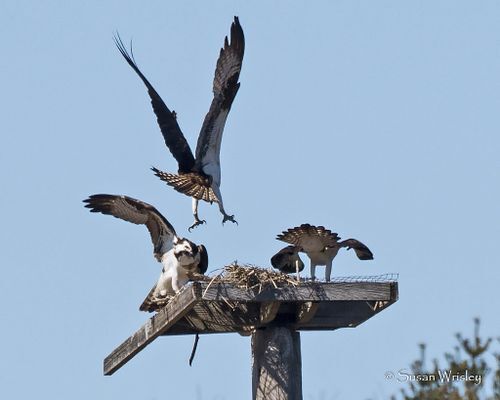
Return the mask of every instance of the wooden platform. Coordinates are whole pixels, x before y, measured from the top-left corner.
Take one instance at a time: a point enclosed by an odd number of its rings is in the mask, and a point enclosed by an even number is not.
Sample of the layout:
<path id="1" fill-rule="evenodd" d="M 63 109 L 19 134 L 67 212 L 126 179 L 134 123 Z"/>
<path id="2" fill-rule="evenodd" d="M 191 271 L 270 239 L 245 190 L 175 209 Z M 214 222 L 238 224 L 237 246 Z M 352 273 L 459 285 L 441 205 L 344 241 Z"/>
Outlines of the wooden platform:
<path id="1" fill-rule="evenodd" d="M 246 335 L 257 329 L 269 326 L 285 326 L 297 331 L 318 330 L 332 330 L 345 327 L 355 327 L 398 300 L 398 284 L 394 281 L 388 282 L 339 282 L 331 283 L 305 282 L 296 286 L 270 287 L 259 290 L 245 290 L 226 283 L 192 282 L 183 287 L 180 293 L 154 315 L 135 333 L 113 351 L 104 361 L 104 375 L 111 375 L 159 336 L 164 335 L 205 334 L 235 332 Z"/>

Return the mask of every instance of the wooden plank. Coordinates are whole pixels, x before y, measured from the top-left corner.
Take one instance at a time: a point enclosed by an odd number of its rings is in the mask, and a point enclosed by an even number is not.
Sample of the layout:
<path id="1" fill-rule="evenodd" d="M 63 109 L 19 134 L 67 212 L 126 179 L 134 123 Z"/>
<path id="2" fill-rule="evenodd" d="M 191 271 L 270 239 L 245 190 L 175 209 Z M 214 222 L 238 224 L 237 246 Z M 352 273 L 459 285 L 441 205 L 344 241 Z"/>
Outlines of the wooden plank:
<path id="1" fill-rule="evenodd" d="M 391 282 L 391 300 L 392 302 L 396 302 L 399 298 L 398 282 Z"/>
<path id="2" fill-rule="evenodd" d="M 284 286 L 276 289 L 272 287 L 265 289 L 260 293 L 256 293 L 230 284 L 213 283 L 209 286 L 204 282 L 197 282 L 196 284 L 201 286 L 203 295 L 202 300 L 218 300 L 237 301 L 241 302 L 248 301 L 260 302 L 279 301 L 296 301 L 300 302 L 311 301 L 336 301 L 351 300 L 384 301 L 392 299 L 393 289 L 390 282 L 369 282 L 347 283 L 317 283 L 311 282 L 303 283 L 297 286 Z"/>
<path id="3" fill-rule="evenodd" d="M 300 334 L 294 330 L 284 327 L 266 327 L 268 328 L 256 330 L 252 335 L 252 390 L 253 400 L 302 400 L 302 382 L 301 363 Z"/>
<path id="4" fill-rule="evenodd" d="M 221 297 L 217 300 L 200 300 L 190 312 L 167 331 L 163 335 L 172 335 L 197 333 L 204 334 L 237 332 L 248 336 L 253 329 L 264 327 L 270 324 L 285 326 L 291 326 L 298 330 L 321 330 L 336 329 L 342 327 L 354 327 L 365 321 L 392 304 L 395 300 L 352 300 L 300 301 L 240 301 L 235 298 Z M 397 298 L 397 286 L 392 283 L 385 287 L 390 289 L 392 299 Z M 236 291 L 228 285 L 223 285 L 222 291 L 235 296 Z M 199 292 L 203 293 L 204 288 L 199 284 Z M 379 305 L 385 303 L 385 308 Z M 220 287 L 217 292 L 221 292 Z"/>
<path id="5" fill-rule="evenodd" d="M 327 330 L 348 327 L 355 327 L 376 315 L 395 302 L 389 301 L 384 308 L 373 309 L 373 305 L 365 301 L 340 301 L 338 302 L 326 302 L 318 303 L 318 307 L 313 318 L 306 322 L 299 323 L 295 326 L 297 330 Z"/>
<path id="6" fill-rule="evenodd" d="M 344 327 L 354 327 L 365 321 L 398 300 L 398 282 L 319 283 L 315 282 L 302 283 L 298 286 L 269 287 L 260 292 L 238 288 L 230 284 L 199 282 L 193 282 L 186 285 L 178 295 L 128 339 L 115 349 L 104 361 L 104 375 L 111 375 L 160 335 L 176 335 L 181 334 L 238 332 L 245 335 L 256 329 L 282 327 L 299 330 L 332 330 Z"/>
<path id="7" fill-rule="evenodd" d="M 237 304 L 233 307 L 224 302 L 218 301 L 199 301 L 196 305 L 184 319 L 195 328 L 198 328 L 198 333 L 205 333 L 206 331 L 225 332 L 238 330 L 245 326 L 259 324 L 260 319 L 259 304 L 246 302 Z"/>
<path id="8" fill-rule="evenodd" d="M 199 287 L 195 285 L 193 286 L 187 286 L 163 308 L 136 332 L 113 351 L 104 361 L 104 375 L 111 375 L 119 369 L 157 337 L 163 333 L 191 310 L 201 296 L 199 292 Z"/>

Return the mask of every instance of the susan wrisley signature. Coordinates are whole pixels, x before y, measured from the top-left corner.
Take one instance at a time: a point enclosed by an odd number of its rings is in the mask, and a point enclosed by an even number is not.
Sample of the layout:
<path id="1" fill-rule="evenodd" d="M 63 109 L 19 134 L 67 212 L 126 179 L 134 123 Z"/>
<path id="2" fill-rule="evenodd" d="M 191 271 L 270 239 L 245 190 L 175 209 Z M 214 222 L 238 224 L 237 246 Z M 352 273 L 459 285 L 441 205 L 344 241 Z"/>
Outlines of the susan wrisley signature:
<path id="1" fill-rule="evenodd" d="M 450 370 L 437 370 L 437 374 L 416 374 L 404 369 L 401 369 L 395 373 L 388 371 L 385 375 L 386 379 L 395 379 L 399 382 L 425 381 L 432 382 L 430 381 L 449 382 L 460 382 L 462 381 L 473 382 L 478 385 L 480 385 L 482 381 L 482 376 L 477 374 L 472 374 L 466 370 L 462 373 L 455 373 Z"/>

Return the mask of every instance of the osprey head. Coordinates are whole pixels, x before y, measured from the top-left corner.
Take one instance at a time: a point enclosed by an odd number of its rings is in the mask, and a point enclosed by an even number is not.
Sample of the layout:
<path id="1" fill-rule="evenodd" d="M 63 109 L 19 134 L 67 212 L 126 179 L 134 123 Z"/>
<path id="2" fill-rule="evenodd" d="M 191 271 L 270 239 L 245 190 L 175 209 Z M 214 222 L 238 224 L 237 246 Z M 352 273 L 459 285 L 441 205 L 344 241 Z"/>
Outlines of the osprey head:
<path id="1" fill-rule="evenodd" d="M 174 255 L 181 265 L 187 267 L 187 268 L 196 267 L 198 263 L 200 258 L 198 248 L 194 243 L 187 239 L 183 238 L 179 238 L 175 237 L 173 241 L 173 249 Z"/>

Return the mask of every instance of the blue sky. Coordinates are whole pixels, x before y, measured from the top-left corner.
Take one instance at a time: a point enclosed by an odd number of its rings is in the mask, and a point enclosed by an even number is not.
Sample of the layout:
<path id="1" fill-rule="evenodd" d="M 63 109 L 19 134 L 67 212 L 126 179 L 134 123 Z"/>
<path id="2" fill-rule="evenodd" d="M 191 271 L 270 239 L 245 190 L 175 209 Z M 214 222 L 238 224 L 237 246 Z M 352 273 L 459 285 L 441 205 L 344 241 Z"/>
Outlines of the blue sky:
<path id="1" fill-rule="evenodd" d="M 246 2 L 109 1 L 105 2 L 5 1 L 0 4 L 0 88 L 1 130 L 0 165 L 2 222 L 0 264 L 3 275 L 0 285 L 3 351 L 0 360 L 0 392 L 3 398 L 87 398 L 224 400 L 250 398 L 250 340 L 236 335 L 202 336 L 193 368 L 187 365 L 193 337 L 160 338 L 112 377 L 102 377 L 102 359 L 148 318 L 137 308 L 160 273 L 146 229 L 108 217 L 89 214 L 80 201 L 92 193 L 128 194 L 154 204 L 182 234 L 208 247 L 211 271 L 235 260 L 263 266 L 282 245 L 273 238 L 282 230 L 305 222 L 324 225 L 345 237 L 355 237 L 368 245 L 376 256 L 373 262 L 361 262 L 349 253 L 341 253 L 334 262 L 333 276 L 400 273 L 400 302 L 356 329 L 302 334 L 304 399 L 383 399 L 400 390 L 398 383 L 384 381 L 384 371 L 405 368 L 418 354 L 417 342 L 428 341 L 431 355 L 450 349 L 455 331 L 472 331 L 472 317 L 481 316 L 484 334 L 498 335 L 498 272 L 500 142 L 500 2 L 398 1 Z M 209 223 L 189 235 L 186 230 L 191 222 L 190 200 L 166 187 L 149 171 L 150 166 L 174 172 L 177 164 L 166 150 L 143 86 L 115 49 L 111 36 L 117 29 L 125 41 L 133 37 L 137 63 L 170 107 L 177 111 L 179 124 L 193 147 L 211 98 L 211 86 L 216 58 L 234 15 L 238 15 L 246 35 L 246 52 L 239 91 L 227 123 L 222 148 L 222 191 L 227 212 L 234 213 L 240 225 L 221 226 L 217 207 L 201 204 L 200 215 Z"/>

